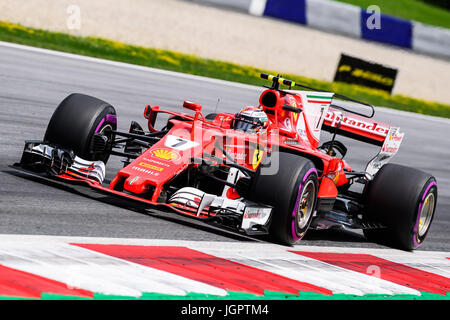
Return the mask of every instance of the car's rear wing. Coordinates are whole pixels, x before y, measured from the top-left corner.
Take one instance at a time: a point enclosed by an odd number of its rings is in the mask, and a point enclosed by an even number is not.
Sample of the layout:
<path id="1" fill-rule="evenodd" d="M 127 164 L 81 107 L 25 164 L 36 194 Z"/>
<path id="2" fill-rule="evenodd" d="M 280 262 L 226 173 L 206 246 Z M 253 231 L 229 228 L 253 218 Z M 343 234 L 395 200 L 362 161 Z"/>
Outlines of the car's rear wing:
<path id="1" fill-rule="evenodd" d="M 353 114 L 345 114 L 333 108 L 329 108 L 323 123 L 322 130 L 349 137 L 356 140 L 376 145 L 381 147 L 379 151 L 373 159 L 367 164 L 365 172 L 373 176 L 373 175 L 397 153 L 405 133 L 400 133 L 400 128 L 391 126 L 387 124 Z"/>
<path id="2" fill-rule="evenodd" d="M 337 130 L 337 135 L 346 136 L 353 139 L 379 146 L 382 146 L 386 138 L 391 127 L 390 125 L 364 117 L 350 113 L 344 113 L 332 107 L 330 107 L 325 117 L 322 128 L 324 130 L 333 133 Z"/>

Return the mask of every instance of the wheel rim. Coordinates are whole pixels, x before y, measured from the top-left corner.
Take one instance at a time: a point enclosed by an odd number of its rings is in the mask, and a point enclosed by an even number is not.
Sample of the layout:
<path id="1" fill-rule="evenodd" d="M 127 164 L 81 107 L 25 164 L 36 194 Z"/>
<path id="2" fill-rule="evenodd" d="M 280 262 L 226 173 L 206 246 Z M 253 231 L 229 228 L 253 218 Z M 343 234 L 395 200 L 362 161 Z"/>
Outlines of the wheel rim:
<path id="1" fill-rule="evenodd" d="M 113 132 L 112 134 L 113 129 L 111 125 L 111 124 L 108 123 L 101 127 L 101 128 L 99 131 L 99 133 L 103 134 L 107 137 L 108 141 L 108 143 L 113 140 Z M 109 155 L 107 152 L 100 154 L 100 157 L 101 158 L 96 160 L 101 160 L 105 162 L 107 161 L 105 161 Z"/>
<path id="2" fill-rule="evenodd" d="M 104 134 L 108 137 L 108 140 L 112 139 L 113 134 L 112 133 L 113 129 L 111 125 L 109 123 L 105 125 L 100 129 L 99 133 Z"/>
<path id="3" fill-rule="evenodd" d="M 315 189 L 315 185 L 313 181 L 309 180 L 304 187 L 301 194 L 299 201 L 296 217 L 297 225 L 300 230 L 304 229 L 307 225 L 313 212 L 314 207 L 315 193 L 316 193 Z"/>
<path id="4" fill-rule="evenodd" d="M 434 210 L 435 204 L 435 196 L 433 192 L 430 192 L 425 199 L 421 208 L 419 218 L 419 223 L 418 234 L 420 237 L 424 235 L 427 231 L 430 225 L 432 218 Z"/>

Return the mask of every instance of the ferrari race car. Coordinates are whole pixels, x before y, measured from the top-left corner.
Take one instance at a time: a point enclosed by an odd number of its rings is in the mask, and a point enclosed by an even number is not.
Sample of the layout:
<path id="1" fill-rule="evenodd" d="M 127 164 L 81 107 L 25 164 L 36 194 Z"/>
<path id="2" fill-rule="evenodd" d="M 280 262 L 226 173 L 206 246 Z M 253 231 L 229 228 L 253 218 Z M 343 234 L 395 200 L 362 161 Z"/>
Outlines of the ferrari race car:
<path id="1" fill-rule="evenodd" d="M 407 250 L 414 250 L 423 242 L 432 222 L 437 200 L 437 185 L 434 177 L 414 168 L 388 163 L 398 150 L 403 138 L 399 128 L 373 120 L 374 110 L 373 106 L 341 95 L 304 86 L 278 76 L 260 74 L 271 83 L 261 94 L 258 106 L 245 108 L 238 114 L 218 113 L 203 115 L 201 105 L 184 100 L 183 107 L 192 111 L 187 113 L 168 111 L 156 106 L 145 106 L 144 116 L 148 123 L 146 131 L 134 120 L 128 132 L 117 131 L 117 116 L 114 107 L 99 99 L 81 94 L 71 94 L 62 101 L 53 113 L 42 141 L 25 141 L 25 147 L 18 168 L 69 183 L 85 184 L 97 190 L 162 208 L 232 230 L 250 235 L 268 234 L 278 243 L 293 245 L 303 238 L 308 229 L 350 228 L 362 229 L 368 240 Z M 354 171 L 344 159 L 348 148 L 335 137 L 341 135 L 381 147 L 379 153 L 369 161 L 364 171 Z M 110 155 L 122 157 L 124 165 L 110 181 L 104 180 Z M 370 110 L 370 114 L 349 110 L 348 104 L 339 102 L 356 103 Z M 330 132 L 331 141 L 320 143 L 321 130 Z M 156 129 L 155 124 L 163 113 L 168 117 L 161 129 Z"/>

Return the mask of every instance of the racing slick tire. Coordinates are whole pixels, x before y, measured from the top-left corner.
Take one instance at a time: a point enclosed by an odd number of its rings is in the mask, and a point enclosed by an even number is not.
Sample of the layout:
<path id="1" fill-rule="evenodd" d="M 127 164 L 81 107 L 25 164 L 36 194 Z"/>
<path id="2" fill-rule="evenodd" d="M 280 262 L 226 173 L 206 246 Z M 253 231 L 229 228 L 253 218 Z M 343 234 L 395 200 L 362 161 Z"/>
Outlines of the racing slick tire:
<path id="1" fill-rule="evenodd" d="M 250 198 L 256 201 L 270 205 L 274 207 L 274 211 L 269 229 L 269 233 L 274 240 L 283 244 L 289 245 L 293 245 L 300 241 L 304 236 L 312 220 L 317 203 L 318 185 L 318 174 L 313 162 L 300 156 L 288 153 L 279 152 L 279 167 L 276 173 L 272 175 L 261 174 L 261 165 L 257 171 L 256 175 L 250 188 Z"/>
<path id="2" fill-rule="evenodd" d="M 434 177 L 422 171 L 412 168 L 396 164 L 386 164 L 378 171 L 373 180 L 369 183 L 365 192 L 366 204 L 365 202 L 366 217 L 371 221 L 381 222 L 386 228 L 380 229 L 368 229 L 363 231 L 367 239 L 371 241 L 409 251 L 414 250 L 422 244 L 426 237 L 433 219 L 437 201 L 437 185 Z"/>
<path id="3" fill-rule="evenodd" d="M 76 155 L 85 160 L 100 160 L 106 163 L 110 155 L 111 143 L 114 138 L 112 131 L 117 129 L 117 124 L 116 111 L 109 103 L 88 95 L 73 93 L 67 97 L 62 101 L 54 112 L 48 125 L 44 138 L 45 142 L 57 145 L 74 151 Z M 108 139 L 105 150 L 101 152 L 93 152 L 91 146 L 92 140 L 95 133 L 103 133 Z"/>

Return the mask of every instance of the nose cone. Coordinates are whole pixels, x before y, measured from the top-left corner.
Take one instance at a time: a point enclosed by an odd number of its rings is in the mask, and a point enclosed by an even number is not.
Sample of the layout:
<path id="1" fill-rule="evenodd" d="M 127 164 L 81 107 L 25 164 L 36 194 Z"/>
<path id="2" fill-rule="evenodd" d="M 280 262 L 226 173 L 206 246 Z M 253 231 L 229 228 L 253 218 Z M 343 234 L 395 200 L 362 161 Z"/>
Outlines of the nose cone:
<path id="1" fill-rule="evenodd" d="M 144 193 L 149 190 L 150 183 L 149 183 L 148 179 L 138 176 L 130 176 L 125 180 L 124 185 L 124 189 L 130 192 L 138 194 Z"/>

